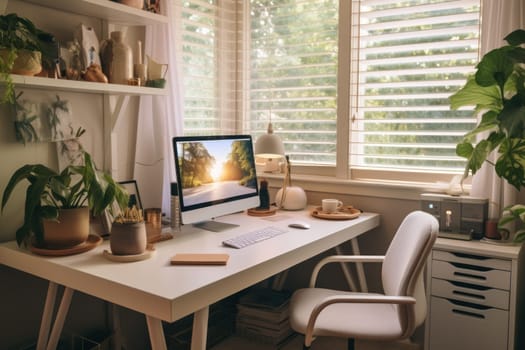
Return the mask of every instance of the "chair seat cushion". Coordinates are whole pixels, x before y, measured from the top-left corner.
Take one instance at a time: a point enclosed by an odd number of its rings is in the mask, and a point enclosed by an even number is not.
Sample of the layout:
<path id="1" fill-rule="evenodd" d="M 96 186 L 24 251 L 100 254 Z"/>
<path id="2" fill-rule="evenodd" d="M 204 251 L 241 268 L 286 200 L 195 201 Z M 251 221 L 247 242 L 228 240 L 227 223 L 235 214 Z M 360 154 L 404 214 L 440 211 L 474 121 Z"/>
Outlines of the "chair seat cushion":
<path id="1" fill-rule="evenodd" d="M 315 324 L 313 334 L 315 336 L 329 336 L 351 338 L 386 340 L 397 339 L 402 335 L 402 329 L 395 306 L 391 304 L 349 303 L 338 303 L 327 306 L 320 314 Z M 346 295 L 381 295 L 370 293 L 355 293 L 319 288 L 306 288 L 297 290 L 292 296 L 290 308 L 290 322 L 293 329 L 300 333 L 305 334 L 310 315 L 315 306 L 326 297 Z"/>

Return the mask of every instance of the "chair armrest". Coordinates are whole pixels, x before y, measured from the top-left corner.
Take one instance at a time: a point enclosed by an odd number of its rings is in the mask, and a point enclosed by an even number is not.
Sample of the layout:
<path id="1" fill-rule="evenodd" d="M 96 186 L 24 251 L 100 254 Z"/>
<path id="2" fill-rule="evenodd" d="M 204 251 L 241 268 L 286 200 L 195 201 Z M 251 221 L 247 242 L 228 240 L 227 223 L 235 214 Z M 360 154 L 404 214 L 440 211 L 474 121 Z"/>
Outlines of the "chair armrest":
<path id="1" fill-rule="evenodd" d="M 317 318 L 324 308 L 330 305 L 338 303 L 367 303 L 390 304 L 415 304 L 417 299 L 407 296 L 397 296 L 375 295 L 357 293 L 354 295 L 337 295 L 328 297 L 319 302 L 313 309 L 310 315 L 305 334 L 305 344 L 310 344 L 313 339 L 313 331 Z"/>
<path id="2" fill-rule="evenodd" d="M 329 256 L 324 258 L 316 264 L 313 270 L 311 275 L 309 287 L 314 287 L 319 273 L 322 267 L 329 263 L 340 262 L 340 263 L 345 262 L 384 262 L 384 256 L 376 255 L 335 255 Z"/>

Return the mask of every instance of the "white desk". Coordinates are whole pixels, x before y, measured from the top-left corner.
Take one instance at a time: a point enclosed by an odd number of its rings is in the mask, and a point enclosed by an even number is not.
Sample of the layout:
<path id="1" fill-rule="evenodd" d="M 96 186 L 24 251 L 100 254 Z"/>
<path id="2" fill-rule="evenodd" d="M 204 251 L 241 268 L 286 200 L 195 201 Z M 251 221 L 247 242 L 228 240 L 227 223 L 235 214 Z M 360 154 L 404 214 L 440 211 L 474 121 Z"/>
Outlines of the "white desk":
<path id="1" fill-rule="evenodd" d="M 76 290 L 136 311 L 145 315 L 153 349 L 166 349 L 161 320 L 172 322 L 192 313 L 195 314 L 191 349 L 205 349 L 209 305 L 351 239 L 379 226 L 379 214 L 364 213 L 355 220 L 330 221 L 314 218 L 306 210 L 297 212 L 279 212 L 273 216 L 261 218 L 238 214 L 222 217 L 218 221 L 240 224 L 239 227 L 218 233 L 206 231 L 187 226 L 171 240 L 158 243 L 154 257 L 143 261 L 128 263 L 118 263 L 107 260 L 102 253 L 104 249 L 109 249 L 109 243 L 105 242 L 93 250 L 77 255 L 62 257 L 46 257 L 35 255 L 24 249 L 18 248 L 15 241 L 0 244 L 0 263 L 50 281 L 38 342 L 37 349 L 55 349 L 73 293 Z M 222 246 L 221 241 L 252 230 L 271 225 L 283 227 L 298 219 L 309 222 L 312 228 L 305 230 L 289 228 L 289 232 L 242 249 L 234 249 Z M 210 252 L 230 253 L 230 258 L 226 266 L 171 266 L 169 260 L 175 253 Z M 51 332 L 49 333 L 58 284 L 66 287 Z M 354 253 L 358 253 L 357 240 L 353 240 Z M 364 276 L 360 275 L 361 285 L 365 287 Z"/>

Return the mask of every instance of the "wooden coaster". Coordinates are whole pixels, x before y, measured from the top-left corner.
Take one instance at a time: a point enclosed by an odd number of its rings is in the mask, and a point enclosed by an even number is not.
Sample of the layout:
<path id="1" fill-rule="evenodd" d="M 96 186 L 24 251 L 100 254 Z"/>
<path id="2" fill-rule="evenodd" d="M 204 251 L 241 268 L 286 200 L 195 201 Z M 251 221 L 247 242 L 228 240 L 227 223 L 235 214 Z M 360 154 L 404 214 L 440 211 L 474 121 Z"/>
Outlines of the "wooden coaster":
<path id="1" fill-rule="evenodd" d="M 255 208 L 251 208 L 247 210 L 247 214 L 251 216 L 270 216 L 275 214 L 277 210 L 277 208 L 273 207 L 274 208 L 270 207 L 269 209 Z"/>

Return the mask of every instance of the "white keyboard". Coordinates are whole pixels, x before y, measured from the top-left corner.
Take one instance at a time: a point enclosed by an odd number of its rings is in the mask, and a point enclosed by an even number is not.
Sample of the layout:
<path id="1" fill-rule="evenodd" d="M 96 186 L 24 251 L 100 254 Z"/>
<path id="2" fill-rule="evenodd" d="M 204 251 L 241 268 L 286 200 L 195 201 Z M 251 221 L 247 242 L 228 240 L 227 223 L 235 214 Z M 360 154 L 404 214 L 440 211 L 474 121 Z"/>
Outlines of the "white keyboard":
<path id="1" fill-rule="evenodd" d="M 272 226 L 268 226 L 260 229 L 249 232 L 227 240 L 223 241 L 223 245 L 239 249 L 256 243 L 276 236 L 284 233 L 289 230 Z"/>

